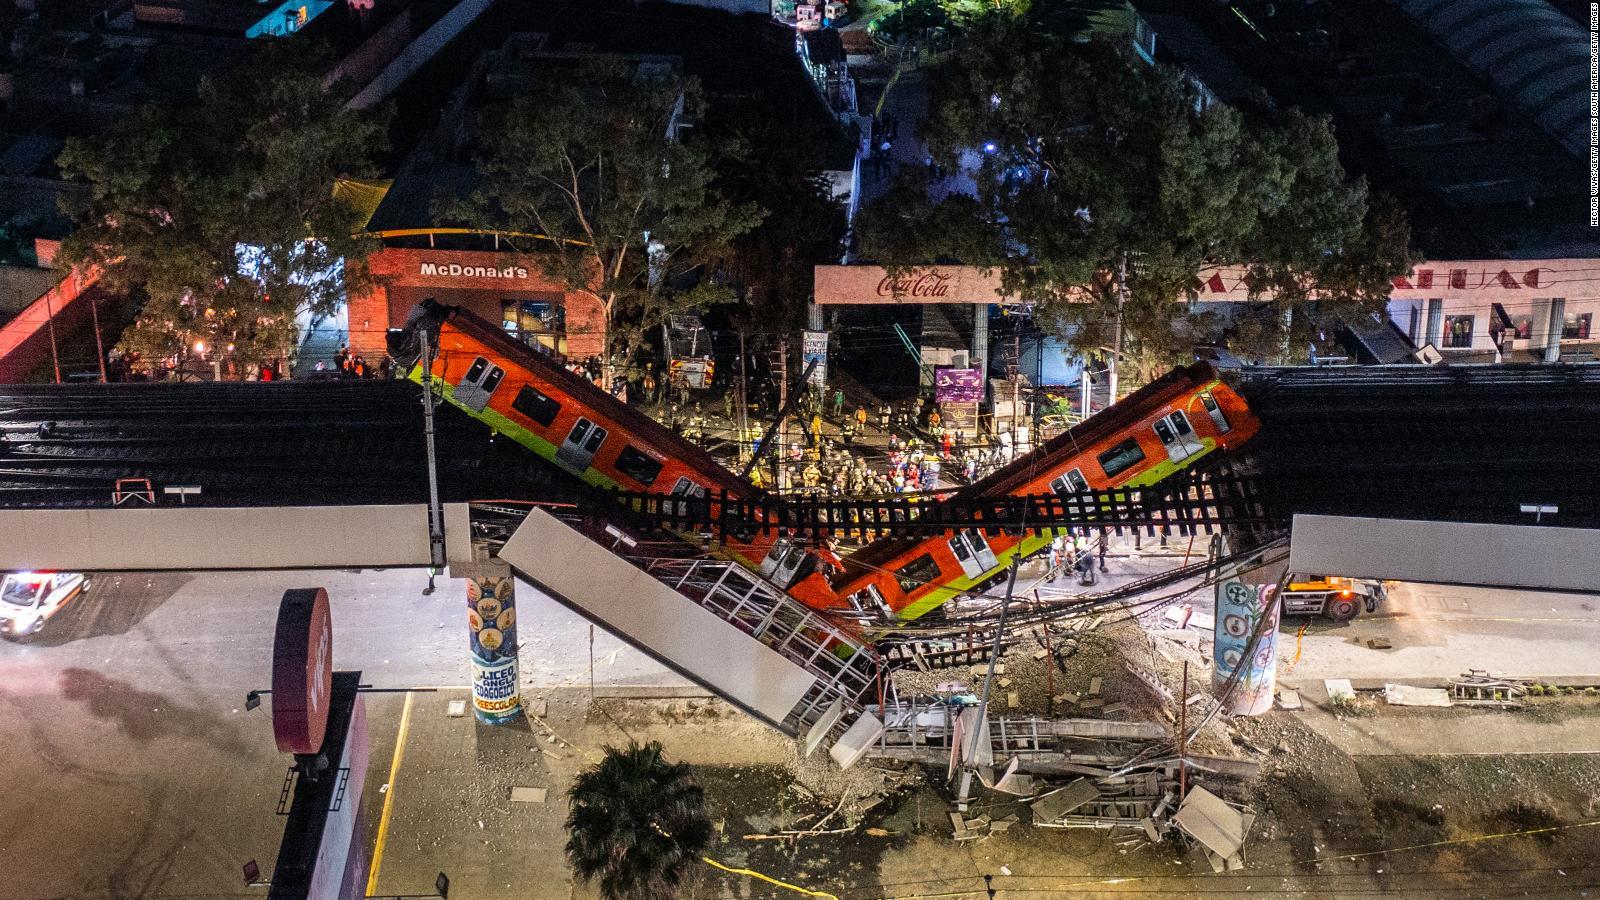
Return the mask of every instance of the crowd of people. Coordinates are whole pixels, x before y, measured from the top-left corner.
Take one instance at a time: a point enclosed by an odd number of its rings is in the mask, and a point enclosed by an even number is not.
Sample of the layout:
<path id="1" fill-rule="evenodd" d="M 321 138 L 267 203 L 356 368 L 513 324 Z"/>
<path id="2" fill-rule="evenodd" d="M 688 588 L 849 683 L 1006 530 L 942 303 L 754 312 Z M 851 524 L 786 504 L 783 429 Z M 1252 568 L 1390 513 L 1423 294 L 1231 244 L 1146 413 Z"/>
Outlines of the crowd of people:
<path id="1" fill-rule="evenodd" d="M 387 353 L 377 365 L 370 364 L 362 355 L 352 353 L 347 346 L 341 345 L 334 355 L 332 371 L 342 378 L 365 379 L 376 378 L 387 379 L 393 377 L 395 362 Z M 328 372 L 325 361 L 318 361 L 315 365 L 315 372 Z M 273 380 L 265 375 L 265 369 L 262 380 Z"/>

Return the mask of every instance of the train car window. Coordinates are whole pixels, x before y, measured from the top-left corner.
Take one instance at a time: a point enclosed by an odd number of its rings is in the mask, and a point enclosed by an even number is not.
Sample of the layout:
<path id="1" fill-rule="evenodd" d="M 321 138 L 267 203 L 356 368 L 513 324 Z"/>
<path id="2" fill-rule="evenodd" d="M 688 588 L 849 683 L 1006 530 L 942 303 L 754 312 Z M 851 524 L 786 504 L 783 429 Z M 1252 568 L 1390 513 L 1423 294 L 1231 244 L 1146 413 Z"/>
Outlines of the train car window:
<path id="1" fill-rule="evenodd" d="M 1219 434 L 1225 434 L 1231 431 L 1232 426 L 1228 420 L 1225 413 L 1210 392 L 1203 392 L 1199 395 L 1203 406 L 1215 425 Z"/>
<path id="2" fill-rule="evenodd" d="M 584 450 L 591 453 L 596 452 L 603 443 L 608 433 L 606 429 L 595 425 L 590 432 L 587 439 L 583 443 Z"/>
<path id="3" fill-rule="evenodd" d="M 925 553 L 908 564 L 895 571 L 901 591 L 908 593 L 918 589 L 938 579 L 940 572 L 938 564 L 930 553 Z"/>
<path id="4" fill-rule="evenodd" d="M 1176 411 L 1168 416 L 1168 420 L 1179 436 L 1186 436 L 1192 433 L 1192 429 L 1187 418 L 1181 411 Z"/>
<path id="5" fill-rule="evenodd" d="M 490 367 L 489 373 L 482 383 L 482 390 L 487 394 L 492 394 L 505 375 L 504 370 L 498 366 Z"/>
<path id="6" fill-rule="evenodd" d="M 1107 477 L 1113 477 L 1144 461 L 1146 457 L 1135 439 L 1129 438 L 1097 457 Z"/>
<path id="7" fill-rule="evenodd" d="M 1063 494 L 1087 493 L 1090 488 L 1080 469 L 1075 468 L 1050 482 L 1050 486 L 1053 491 Z"/>
<path id="8" fill-rule="evenodd" d="M 561 408 L 560 403 L 531 386 L 524 385 L 512 403 L 512 408 L 538 424 L 548 427 L 552 424 Z"/>
<path id="9" fill-rule="evenodd" d="M 618 455 L 616 465 L 618 471 L 647 487 L 653 484 L 663 468 L 663 463 L 657 461 L 631 445 L 626 445 Z"/>
<path id="10" fill-rule="evenodd" d="M 474 359 L 462 382 L 475 384 L 479 382 L 489 365 L 488 361 L 482 357 L 478 357 Z"/>
<path id="11" fill-rule="evenodd" d="M 588 435 L 593 424 L 589 419 L 580 417 L 576 422 L 565 443 L 577 446 L 581 446 L 584 440 Z"/>

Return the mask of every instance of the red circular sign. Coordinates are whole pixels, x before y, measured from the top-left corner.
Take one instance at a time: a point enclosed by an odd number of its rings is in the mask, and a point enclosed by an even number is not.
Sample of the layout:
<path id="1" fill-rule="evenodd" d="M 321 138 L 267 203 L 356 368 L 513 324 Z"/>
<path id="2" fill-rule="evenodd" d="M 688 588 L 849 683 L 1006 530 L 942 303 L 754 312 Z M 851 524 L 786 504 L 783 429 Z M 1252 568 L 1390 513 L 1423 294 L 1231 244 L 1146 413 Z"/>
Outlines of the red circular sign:
<path id="1" fill-rule="evenodd" d="M 272 675 L 272 711 L 274 734 L 279 751 L 299 754 L 316 753 L 321 747 L 325 737 L 332 669 L 331 620 L 327 593 L 322 587 L 286 590 L 280 604 L 275 636 Z"/>

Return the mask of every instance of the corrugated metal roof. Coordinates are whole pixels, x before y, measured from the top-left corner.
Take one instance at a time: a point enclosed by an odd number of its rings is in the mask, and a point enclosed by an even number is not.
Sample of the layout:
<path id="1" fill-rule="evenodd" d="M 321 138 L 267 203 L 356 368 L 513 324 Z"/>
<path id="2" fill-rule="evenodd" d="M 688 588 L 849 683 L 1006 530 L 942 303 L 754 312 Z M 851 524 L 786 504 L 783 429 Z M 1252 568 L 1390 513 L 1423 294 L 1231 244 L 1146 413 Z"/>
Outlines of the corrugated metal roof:
<path id="1" fill-rule="evenodd" d="M 1586 66 L 1588 39 L 1577 23 L 1543 0 L 1399 0 L 1398 6 L 1419 23 L 1464 64 L 1493 83 L 1497 90 L 1534 119 L 1572 154 L 1583 155 L 1587 147 L 1587 131 L 1582 117 L 1571 114 L 1572 106 L 1587 100 Z"/>

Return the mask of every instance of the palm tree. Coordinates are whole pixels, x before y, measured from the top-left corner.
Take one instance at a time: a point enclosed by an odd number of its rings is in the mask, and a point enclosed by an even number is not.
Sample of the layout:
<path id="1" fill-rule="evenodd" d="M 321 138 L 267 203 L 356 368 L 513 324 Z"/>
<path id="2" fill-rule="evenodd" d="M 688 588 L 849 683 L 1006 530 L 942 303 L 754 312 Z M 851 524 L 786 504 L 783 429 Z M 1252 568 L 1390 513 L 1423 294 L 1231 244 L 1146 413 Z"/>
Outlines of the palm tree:
<path id="1" fill-rule="evenodd" d="M 705 808 L 702 789 L 688 780 L 690 766 L 664 760 L 661 743 L 652 741 L 642 746 L 633 741 L 625 749 L 606 747 L 603 761 L 580 774 L 569 791 L 570 811 L 566 824 L 570 836 L 564 852 L 576 875 L 587 884 L 598 879 L 600 892 L 607 900 L 672 898 L 687 867 L 699 859 L 713 830 Z"/>

